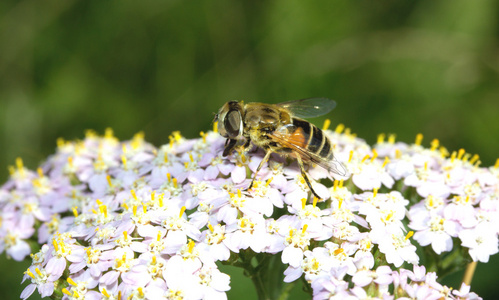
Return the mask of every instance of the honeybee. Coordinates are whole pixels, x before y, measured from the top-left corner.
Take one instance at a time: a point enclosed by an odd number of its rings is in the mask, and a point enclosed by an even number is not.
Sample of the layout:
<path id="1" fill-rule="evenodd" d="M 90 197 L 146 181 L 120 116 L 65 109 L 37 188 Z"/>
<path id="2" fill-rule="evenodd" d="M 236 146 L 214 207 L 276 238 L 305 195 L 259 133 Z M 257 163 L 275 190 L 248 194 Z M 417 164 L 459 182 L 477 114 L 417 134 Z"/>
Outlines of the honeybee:
<path id="1" fill-rule="evenodd" d="M 223 156 L 227 156 L 238 146 L 244 145 L 245 150 L 251 149 L 251 143 L 265 150 L 266 154 L 256 170 L 249 188 L 251 188 L 258 172 L 273 152 L 296 159 L 305 182 L 316 197 L 321 198 L 313 189 L 304 167 L 304 162 L 318 165 L 330 172 L 343 176 L 347 176 L 347 170 L 334 156 L 331 142 L 326 136 L 323 131 L 304 119 L 323 115 L 331 111 L 336 105 L 335 101 L 325 98 L 310 98 L 276 104 L 254 103 L 245 104 L 241 101 L 229 101 L 222 106 L 216 115 L 214 121 L 218 121 L 219 132 L 226 140 Z"/>

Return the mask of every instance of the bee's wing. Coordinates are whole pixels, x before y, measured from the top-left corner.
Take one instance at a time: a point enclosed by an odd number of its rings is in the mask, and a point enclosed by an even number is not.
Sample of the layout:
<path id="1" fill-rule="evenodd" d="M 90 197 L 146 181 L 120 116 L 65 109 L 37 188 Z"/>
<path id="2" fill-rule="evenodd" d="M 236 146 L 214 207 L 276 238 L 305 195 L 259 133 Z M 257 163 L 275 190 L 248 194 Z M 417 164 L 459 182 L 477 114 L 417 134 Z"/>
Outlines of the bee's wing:
<path id="1" fill-rule="evenodd" d="M 275 131 L 268 135 L 272 139 L 279 144 L 283 146 L 291 149 L 304 160 L 312 162 L 314 164 L 316 164 L 325 169 L 329 172 L 332 172 L 341 176 L 348 176 L 348 172 L 345 166 L 340 162 L 333 156 L 333 160 L 328 160 L 323 158 L 316 154 L 311 152 L 304 147 L 303 135 L 299 133 L 295 133 L 290 135 L 283 133 L 280 131 Z"/>
<path id="2" fill-rule="evenodd" d="M 328 113 L 336 107 L 336 101 L 326 98 L 309 98 L 291 101 L 275 104 L 288 110 L 295 116 L 301 118 L 311 118 L 320 116 Z"/>

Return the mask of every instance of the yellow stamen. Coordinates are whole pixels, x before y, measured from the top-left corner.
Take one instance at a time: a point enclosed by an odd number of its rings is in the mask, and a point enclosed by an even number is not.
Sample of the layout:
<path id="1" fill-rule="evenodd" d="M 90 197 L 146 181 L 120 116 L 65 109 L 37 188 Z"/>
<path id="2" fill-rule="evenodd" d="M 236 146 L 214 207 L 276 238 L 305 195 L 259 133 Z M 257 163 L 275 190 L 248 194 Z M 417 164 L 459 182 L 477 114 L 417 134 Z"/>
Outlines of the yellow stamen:
<path id="1" fill-rule="evenodd" d="M 330 119 L 326 119 L 324 122 L 322 130 L 324 130 L 324 131 L 328 129 L 330 125 L 331 122 Z"/>
<path id="2" fill-rule="evenodd" d="M 379 144 L 384 143 L 384 140 L 386 136 L 384 133 L 380 133 L 379 135 L 378 133 L 377 139 L 377 143 Z"/>
<path id="3" fill-rule="evenodd" d="M 348 162 L 351 162 L 353 157 L 354 152 L 353 151 L 352 149 L 349 154 L 349 158 Z"/>
<path id="4" fill-rule="evenodd" d="M 156 256 L 153 256 L 152 259 L 152 264 L 156 264 L 157 263 L 157 259 Z"/>
<path id="5" fill-rule="evenodd" d="M 23 160 L 19 157 L 17 157 L 16 160 L 16 166 L 18 170 L 19 170 L 23 169 L 24 165 L 23 167 Z"/>
<path id="6" fill-rule="evenodd" d="M 130 189 L 130 192 L 134 199 L 137 200 L 137 196 L 135 192 L 136 191 L 132 189 L 131 191 Z"/>
<path id="7" fill-rule="evenodd" d="M 206 143 L 206 134 L 202 131 L 201 130 L 200 135 L 203 139 L 203 143 Z"/>
<path id="8" fill-rule="evenodd" d="M 214 232 L 214 227 L 210 224 L 212 223 L 208 223 L 208 227 L 211 232 Z"/>
<path id="9" fill-rule="evenodd" d="M 164 203 L 163 204 L 164 194 L 163 192 L 162 195 L 161 193 L 158 200 L 160 208 L 161 207 L 163 207 Z"/>
<path id="10" fill-rule="evenodd" d="M 190 240 L 188 244 L 188 252 L 192 254 L 195 244 L 193 240 Z"/>
<path id="11" fill-rule="evenodd" d="M 103 204 L 101 200 L 100 199 L 96 199 L 97 206 L 98 204 L 99 206 Z"/>
<path id="12" fill-rule="evenodd" d="M 179 218 L 181 218 L 184 213 L 186 209 L 186 206 L 182 206 L 179 214 Z"/>
<path id="13" fill-rule="evenodd" d="M 213 131 L 214 133 L 218 133 L 218 122 L 217 121 L 213 123 Z"/>
<path id="14" fill-rule="evenodd" d="M 305 233 L 308 227 L 308 224 L 304 224 L 303 226 L 302 233 Z"/>
<path id="15" fill-rule="evenodd" d="M 302 204 L 302 209 L 305 209 L 307 200 L 306 198 L 302 198 L 301 200 Z"/>
<path id="16" fill-rule="evenodd" d="M 124 240 L 124 241 L 128 241 L 128 235 L 127 231 L 125 231 L 123 232 Z"/>
<path id="17" fill-rule="evenodd" d="M 498 158 L 495 163 L 494 168 L 499 168 L 499 158 Z"/>
<path id="18" fill-rule="evenodd" d="M 188 162 L 184 162 L 184 167 L 187 169 L 189 167 L 189 163 Z"/>
<path id="19" fill-rule="evenodd" d="M 58 245 L 57 241 L 54 239 L 53 238 L 52 242 L 55 250 L 58 251 L 59 248 Z"/>
<path id="20" fill-rule="evenodd" d="M 67 281 L 70 285 L 77 286 L 77 284 L 72 278 L 68 277 L 67 280 Z"/>
<path id="21" fill-rule="evenodd" d="M 172 180 L 174 188 L 178 188 L 178 185 L 177 178 L 173 178 Z"/>
<path id="22" fill-rule="evenodd" d="M 28 269 L 27 270 L 25 273 L 26 274 L 32 278 L 35 279 L 35 277 L 33 273 Z"/>
<path id="23" fill-rule="evenodd" d="M 388 138 L 388 143 L 393 144 L 394 144 L 396 139 L 396 135 L 394 134 L 390 134 Z"/>
<path id="24" fill-rule="evenodd" d="M 133 215 L 136 216 L 137 214 L 137 205 L 134 205 L 133 208 Z"/>
<path id="25" fill-rule="evenodd" d="M 101 294 L 108 298 L 112 297 L 110 295 L 104 287 L 101 292 Z"/>
<path id="26" fill-rule="evenodd" d="M 36 266 L 35 271 L 41 278 L 43 275 L 39 268 L 37 267 Z"/>
<path id="27" fill-rule="evenodd" d="M 113 129 L 108 127 L 108 128 L 105 129 L 105 135 L 104 133 L 105 138 L 112 138 L 114 137 L 114 133 Z"/>
<path id="28" fill-rule="evenodd" d="M 44 176 L 43 173 L 43 172 L 42 168 L 38 167 L 37 170 L 38 175 L 40 178 Z"/>
<path id="29" fill-rule="evenodd" d="M 343 253 L 344 251 L 344 249 L 342 248 L 337 248 L 339 249 L 335 249 L 333 252 L 335 256 L 336 256 Z"/>
<path id="30" fill-rule="evenodd" d="M 362 160 L 361 159 L 361 163 L 363 163 L 368 159 L 369 159 L 370 156 L 366 154 Z"/>
<path id="31" fill-rule="evenodd" d="M 137 288 L 137 290 L 138 292 L 140 297 L 144 297 L 143 289 L 144 288 L 141 287 Z"/>
<path id="32" fill-rule="evenodd" d="M 73 296 L 72 295 L 66 288 L 63 288 L 62 291 L 63 293 L 69 296 Z"/>
<path id="33" fill-rule="evenodd" d="M 465 150 L 462 148 L 460 149 L 459 149 L 457 157 L 458 161 L 459 159 L 460 161 L 465 153 Z"/>
<path id="34" fill-rule="evenodd" d="M 451 163 L 453 163 L 457 155 L 456 151 L 453 151 L 451 155 L 451 159 L 450 157 L 451 160 Z"/>
<path id="35" fill-rule="evenodd" d="M 154 202 L 155 198 L 155 191 L 152 191 L 151 194 L 151 201 Z"/>
<path id="36" fill-rule="evenodd" d="M 167 173 L 167 178 L 168 182 L 171 182 L 171 174 L 169 173 Z"/>
<path id="37" fill-rule="evenodd" d="M 338 187 L 339 180 L 335 180 L 333 186 L 333 190 L 336 191 Z"/>
<path id="38" fill-rule="evenodd" d="M 242 196 L 241 190 L 239 189 L 237 189 L 237 194 L 240 199 Z"/>
<path id="39" fill-rule="evenodd" d="M 378 188 L 374 188 L 373 191 L 373 198 L 375 198 L 376 197 L 378 192 Z"/>
<path id="40" fill-rule="evenodd" d="M 129 209 L 128 205 L 125 203 L 123 203 L 122 205 L 127 211 Z"/>
<path id="41" fill-rule="evenodd" d="M 8 166 L 8 170 L 10 175 L 14 175 L 16 171 L 15 172 L 15 167 L 13 166 Z"/>
<path id="42" fill-rule="evenodd" d="M 94 209 L 92 209 L 92 211 L 94 214 L 98 214 L 96 210 Z"/>
<path id="43" fill-rule="evenodd" d="M 58 148 L 60 148 L 64 146 L 65 145 L 65 141 L 62 137 L 58 137 L 60 138 L 57 138 L 56 143 Z"/>
<path id="44" fill-rule="evenodd" d="M 414 232 L 413 231 L 409 231 L 405 237 L 405 240 L 407 240 L 413 236 L 414 234 Z"/>
<path id="45" fill-rule="evenodd" d="M 193 156 L 191 152 L 189 152 L 189 157 L 191 162 L 194 162 L 194 160 Z"/>
<path id="46" fill-rule="evenodd" d="M 71 156 L 70 155 L 67 159 L 67 161 L 70 167 L 73 167 L 73 157 Z"/>
<path id="47" fill-rule="evenodd" d="M 144 215 L 145 214 L 147 213 L 147 204 L 143 202 L 142 205 Z"/>
<path id="48" fill-rule="evenodd" d="M 462 157 L 463 162 L 467 162 L 471 156 L 471 154 L 467 153 L 463 156 L 463 159 Z"/>
<path id="49" fill-rule="evenodd" d="M 372 150 L 373 154 L 373 157 L 372 155 L 371 162 L 372 162 L 378 157 L 378 153 L 377 153 L 376 149 L 374 149 Z"/>
<path id="50" fill-rule="evenodd" d="M 268 187 L 272 181 L 273 179 L 273 177 L 269 178 L 266 182 L 266 187 Z"/>
<path id="51" fill-rule="evenodd" d="M 422 142 L 423 138 L 423 134 L 419 133 L 416 136 L 415 144 L 418 146 L 420 146 Z"/>
<path id="52" fill-rule="evenodd" d="M 108 183 L 109 187 L 113 187 L 112 180 L 111 182 L 111 177 L 112 176 L 108 175 L 107 174 L 106 179 Z"/>
<path id="53" fill-rule="evenodd" d="M 158 243 L 161 239 L 162 233 L 160 233 L 162 232 L 158 230 L 157 239 Z"/>
<path id="54" fill-rule="evenodd" d="M 343 198 L 340 198 L 339 201 L 338 209 L 342 209 L 341 208 L 343 202 Z"/>
<path id="55" fill-rule="evenodd" d="M 344 187 L 343 186 L 344 181 L 345 180 L 341 179 L 339 185 L 340 188 Z"/>
<path id="56" fill-rule="evenodd" d="M 125 154 L 127 153 L 127 149 L 125 144 L 123 144 L 122 147 L 122 153 Z"/>
<path id="57" fill-rule="evenodd" d="M 79 216 L 78 215 L 77 207 L 76 206 L 72 208 L 73 213 L 75 217 L 75 218 Z"/>
<path id="58" fill-rule="evenodd" d="M 318 200 L 318 198 L 316 197 L 314 197 L 313 202 L 313 207 L 315 208 L 317 204 Z"/>
<path id="59" fill-rule="evenodd" d="M 396 149 L 395 152 L 395 157 L 396 159 L 400 159 L 402 156 L 402 152 L 398 149 Z"/>
<path id="60" fill-rule="evenodd" d="M 435 151 L 439 146 L 439 140 L 437 139 L 433 139 L 430 145 L 431 145 L 431 151 Z"/>
<path id="61" fill-rule="evenodd" d="M 345 127 L 345 125 L 341 123 L 339 124 L 338 124 L 335 130 L 336 133 L 341 134 L 343 131 Z"/>
<path id="62" fill-rule="evenodd" d="M 121 155 L 121 159 L 124 167 L 126 170 L 127 166 L 127 159 L 125 155 Z"/>
<path id="63" fill-rule="evenodd" d="M 390 161 L 391 160 L 387 157 L 385 157 L 385 159 L 382 165 L 382 168 L 385 168 L 386 166 Z"/>
<path id="64" fill-rule="evenodd" d="M 168 163 L 169 159 L 168 158 L 168 153 L 166 152 L 165 151 L 164 156 L 163 160 L 164 158 L 164 163 Z"/>
<path id="65" fill-rule="evenodd" d="M 444 158 L 448 156 L 449 156 L 449 152 L 448 151 L 445 147 L 441 146 L 439 149 L 439 151 L 442 157 Z"/>

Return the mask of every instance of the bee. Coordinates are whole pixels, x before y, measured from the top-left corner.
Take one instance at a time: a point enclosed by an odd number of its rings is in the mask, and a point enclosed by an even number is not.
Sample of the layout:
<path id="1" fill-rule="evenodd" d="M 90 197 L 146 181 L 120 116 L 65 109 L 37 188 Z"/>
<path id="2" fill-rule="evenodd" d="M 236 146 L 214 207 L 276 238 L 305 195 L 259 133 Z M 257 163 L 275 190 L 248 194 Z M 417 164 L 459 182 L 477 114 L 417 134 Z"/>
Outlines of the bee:
<path id="1" fill-rule="evenodd" d="M 248 189 L 252 187 L 257 174 L 273 152 L 284 156 L 296 159 L 300 169 L 301 174 L 314 196 L 321 198 L 314 190 L 306 173 L 304 163 L 312 163 L 341 176 L 347 176 L 347 170 L 333 155 L 332 143 L 326 136 L 323 131 L 304 119 L 323 115 L 335 108 L 337 102 L 326 98 L 310 98 L 276 104 L 254 103 L 243 103 L 243 101 L 229 101 L 222 106 L 216 115 L 214 121 L 218 121 L 218 129 L 220 134 L 227 139 L 224 147 L 223 156 L 227 156 L 238 146 L 243 146 L 247 151 L 252 147 L 251 143 L 263 149 L 266 153 L 255 173 Z"/>

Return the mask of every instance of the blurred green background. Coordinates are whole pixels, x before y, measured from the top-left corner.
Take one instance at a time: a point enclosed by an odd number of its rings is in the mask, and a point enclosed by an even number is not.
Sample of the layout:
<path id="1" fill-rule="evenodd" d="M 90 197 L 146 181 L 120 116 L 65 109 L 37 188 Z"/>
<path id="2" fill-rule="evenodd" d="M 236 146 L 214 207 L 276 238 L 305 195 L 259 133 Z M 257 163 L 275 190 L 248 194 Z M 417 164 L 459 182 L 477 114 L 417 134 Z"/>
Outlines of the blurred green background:
<path id="1" fill-rule="evenodd" d="M 1 0 L 0 5 L 0 171 L 1 183 L 8 177 L 7 167 L 20 155 L 28 167 L 34 168 L 54 151 L 56 138 L 74 139 L 83 137 L 85 129 L 94 129 L 102 133 L 106 127 L 112 127 L 119 139 L 127 139 L 139 131 L 144 131 L 148 141 L 158 146 L 167 142 L 171 131 L 178 130 L 191 139 L 210 128 L 213 115 L 226 100 L 239 99 L 272 103 L 310 97 L 330 97 L 339 103 L 330 116 L 333 126 L 341 122 L 372 144 L 379 132 L 396 133 L 399 140 L 413 143 L 416 133 L 424 133 L 426 146 L 434 137 L 451 150 L 462 148 L 480 155 L 483 165 L 492 165 L 499 155 L 499 2 L 494 0 L 414 1 L 402 0 L 380 1 L 305 1 L 301 0 L 189 1 L 109 1 Z M 18 287 L 24 270 L 29 265 L 6 260 L 3 254 L 0 263 L 0 289 L 4 299 L 16 299 L 25 285 Z M 490 264 L 479 264 L 471 289 L 486 299 L 493 299 L 499 290 L 496 277 L 499 260 L 495 256 Z M 255 297 L 249 279 L 239 279 L 240 272 L 235 272 L 229 299 L 251 299 Z M 458 289 L 461 273 L 445 281 Z M 304 298 L 297 291 L 295 299 Z"/>

